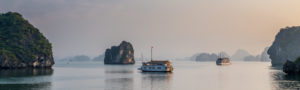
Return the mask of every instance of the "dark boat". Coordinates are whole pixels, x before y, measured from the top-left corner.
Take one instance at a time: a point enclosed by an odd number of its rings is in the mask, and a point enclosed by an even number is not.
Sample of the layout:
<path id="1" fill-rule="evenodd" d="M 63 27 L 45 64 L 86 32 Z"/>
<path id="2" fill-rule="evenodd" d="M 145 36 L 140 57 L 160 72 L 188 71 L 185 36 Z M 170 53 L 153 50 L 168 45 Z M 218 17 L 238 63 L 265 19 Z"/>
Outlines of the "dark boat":
<path id="1" fill-rule="evenodd" d="M 228 58 L 218 58 L 216 62 L 217 65 L 227 65 L 231 64 L 230 61 L 230 59 Z"/>

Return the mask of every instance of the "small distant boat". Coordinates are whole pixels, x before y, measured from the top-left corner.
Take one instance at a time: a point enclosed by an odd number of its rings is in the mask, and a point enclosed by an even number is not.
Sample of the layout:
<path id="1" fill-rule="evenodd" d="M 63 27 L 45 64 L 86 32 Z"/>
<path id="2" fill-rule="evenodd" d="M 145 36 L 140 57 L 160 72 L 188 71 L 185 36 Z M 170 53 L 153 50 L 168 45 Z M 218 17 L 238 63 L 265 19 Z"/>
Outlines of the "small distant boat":
<path id="1" fill-rule="evenodd" d="M 138 69 L 144 72 L 172 72 L 173 70 L 173 66 L 172 66 L 170 61 L 168 60 L 152 60 L 152 48 L 154 47 L 151 47 L 151 61 L 149 62 L 143 62 L 141 67 Z"/>
<path id="2" fill-rule="evenodd" d="M 218 58 L 216 62 L 217 65 L 227 65 L 231 64 L 230 61 L 230 59 L 228 58 Z"/>
<path id="3" fill-rule="evenodd" d="M 216 61 L 216 64 L 219 65 L 230 65 L 231 63 L 230 64 L 230 59 L 226 57 L 222 57 L 221 53 Z"/>

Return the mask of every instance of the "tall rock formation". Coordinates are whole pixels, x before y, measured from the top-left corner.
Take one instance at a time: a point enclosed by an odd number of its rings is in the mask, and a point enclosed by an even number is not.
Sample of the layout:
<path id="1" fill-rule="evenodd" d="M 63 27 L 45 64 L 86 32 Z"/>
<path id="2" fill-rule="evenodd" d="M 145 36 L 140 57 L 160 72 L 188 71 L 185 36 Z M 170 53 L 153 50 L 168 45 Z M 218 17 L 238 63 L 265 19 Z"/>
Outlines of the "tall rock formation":
<path id="1" fill-rule="evenodd" d="M 105 54 L 104 63 L 107 64 L 133 64 L 135 63 L 134 56 L 134 50 L 132 44 L 128 42 L 124 41 L 122 41 L 122 43 L 118 46 L 113 46 L 109 49 L 106 49 Z"/>
<path id="2" fill-rule="evenodd" d="M 294 27 L 290 27 L 282 28 L 278 34 L 277 34 L 273 43 L 271 47 L 269 48 L 268 53 L 270 55 L 272 66 L 283 65 L 287 60 L 291 60 L 292 61 L 296 60 L 296 58 L 300 56 L 300 26 L 296 26 Z"/>
<path id="3" fill-rule="evenodd" d="M 42 33 L 38 32 L 40 31 L 32 25 L 19 14 L 20 13 L 9 12 L 4 14 L 0 14 L 0 68 L 7 68 L 5 69 L 16 68 L 37 67 L 51 67 L 54 63 L 52 52 L 52 47 L 50 42 L 44 37 Z"/>

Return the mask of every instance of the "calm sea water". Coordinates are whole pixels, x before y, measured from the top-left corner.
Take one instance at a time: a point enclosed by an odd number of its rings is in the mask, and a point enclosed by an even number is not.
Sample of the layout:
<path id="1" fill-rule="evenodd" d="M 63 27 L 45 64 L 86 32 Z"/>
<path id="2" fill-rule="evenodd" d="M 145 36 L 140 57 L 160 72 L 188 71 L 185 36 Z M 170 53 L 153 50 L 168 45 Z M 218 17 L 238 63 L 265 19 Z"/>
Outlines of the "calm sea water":
<path id="1" fill-rule="evenodd" d="M 8 70 L 0 70 L 0 90 L 263 90 L 286 89 L 296 89 L 300 87 L 300 77 L 294 76 L 289 76 L 285 74 L 280 70 L 270 67 L 270 62 L 232 62 L 232 65 L 226 66 L 216 66 L 214 62 L 204 62 L 182 61 L 173 61 L 174 71 L 171 73 L 142 73 L 136 69 L 141 65 L 139 61 L 134 65 L 104 65 L 100 62 L 81 62 L 61 63 L 57 63 L 52 69 Z"/>

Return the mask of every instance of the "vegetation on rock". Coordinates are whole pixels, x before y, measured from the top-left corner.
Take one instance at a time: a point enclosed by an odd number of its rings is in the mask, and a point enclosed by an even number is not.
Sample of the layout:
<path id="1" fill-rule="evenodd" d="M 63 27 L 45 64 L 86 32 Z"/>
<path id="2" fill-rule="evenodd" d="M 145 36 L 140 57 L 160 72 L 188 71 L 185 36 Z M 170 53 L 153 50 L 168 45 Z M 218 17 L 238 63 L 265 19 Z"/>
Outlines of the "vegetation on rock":
<path id="1" fill-rule="evenodd" d="M 287 60 L 283 66 L 283 72 L 287 73 L 288 74 L 300 74 L 300 55 L 294 62 Z"/>
<path id="2" fill-rule="evenodd" d="M 13 68 L 34 67 L 50 67 L 54 64 L 52 52 L 52 47 L 48 40 L 44 37 L 42 33 L 38 32 L 40 31 L 32 25 L 26 20 L 23 18 L 21 14 L 14 12 L 9 12 L 4 14 L 0 14 L 0 67 L 3 68 Z"/>

